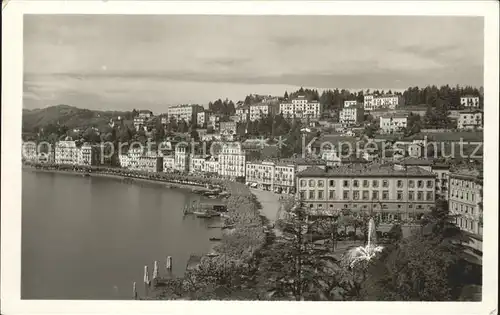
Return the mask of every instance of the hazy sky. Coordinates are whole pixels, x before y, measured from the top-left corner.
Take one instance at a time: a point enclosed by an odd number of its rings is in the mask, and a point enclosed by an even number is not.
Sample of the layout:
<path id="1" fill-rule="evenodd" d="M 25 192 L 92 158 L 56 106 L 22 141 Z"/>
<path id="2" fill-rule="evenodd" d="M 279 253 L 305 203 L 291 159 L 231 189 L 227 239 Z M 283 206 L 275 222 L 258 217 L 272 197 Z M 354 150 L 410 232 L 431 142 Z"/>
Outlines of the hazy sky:
<path id="1" fill-rule="evenodd" d="M 24 21 L 24 108 L 34 108 L 62 104 L 94 109 L 119 109 L 148 108 L 156 112 L 165 112 L 168 105 L 179 103 L 198 103 L 204 105 L 214 99 L 227 97 L 236 101 L 251 93 L 282 95 L 285 89 L 293 90 L 300 86 L 316 88 L 359 88 L 402 89 L 417 85 L 440 84 L 481 86 L 483 82 L 483 19 L 474 17 L 379 17 L 333 16 L 183 16 L 26 15 Z"/>

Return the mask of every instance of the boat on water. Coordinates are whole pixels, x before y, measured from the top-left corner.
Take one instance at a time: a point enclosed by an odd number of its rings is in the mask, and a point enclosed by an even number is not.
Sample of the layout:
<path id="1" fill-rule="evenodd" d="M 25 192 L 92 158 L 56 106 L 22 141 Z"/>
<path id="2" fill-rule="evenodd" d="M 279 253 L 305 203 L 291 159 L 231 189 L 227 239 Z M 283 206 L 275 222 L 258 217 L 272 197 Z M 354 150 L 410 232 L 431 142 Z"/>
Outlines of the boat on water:
<path id="1" fill-rule="evenodd" d="M 217 253 L 211 252 L 213 253 L 209 253 L 205 255 L 208 257 L 216 257 L 220 255 Z"/>
<path id="2" fill-rule="evenodd" d="M 209 240 L 212 241 L 220 241 L 221 239 L 222 238 L 214 237 L 210 237 Z"/>

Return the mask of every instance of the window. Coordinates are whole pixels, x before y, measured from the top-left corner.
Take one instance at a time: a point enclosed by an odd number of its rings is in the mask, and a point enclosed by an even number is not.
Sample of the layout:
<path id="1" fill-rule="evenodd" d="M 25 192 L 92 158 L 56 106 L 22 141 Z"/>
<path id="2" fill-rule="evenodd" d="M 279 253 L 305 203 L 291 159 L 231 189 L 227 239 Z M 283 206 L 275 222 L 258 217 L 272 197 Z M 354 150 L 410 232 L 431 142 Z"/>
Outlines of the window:
<path id="1" fill-rule="evenodd" d="M 432 180 L 428 180 L 427 183 L 427 188 L 433 188 L 433 181 Z"/>
<path id="2" fill-rule="evenodd" d="M 380 185 L 379 184 L 378 180 L 373 180 L 372 182 L 372 186 L 375 188 L 376 188 Z"/>
<path id="3" fill-rule="evenodd" d="M 349 181 L 348 180 L 344 180 L 343 183 L 343 187 L 349 187 Z"/>
<path id="4" fill-rule="evenodd" d="M 306 180 L 301 180 L 300 183 L 300 187 L 305 187 L 306 185 Z"/>
<path id="5" fill-rule="evenodd" d="M 471 201 L 474 201 L 474 198 L 475 194 L 473 193 L 471 193 Z"/>
<path id="6" fill-rule="evenodd" d="M 389 187 L 389 183 L 388 180 L 383 180 L 382 185 L 382 187 Z"/>
<path id="7" fill-rule="evenodd" d="M 413 191 L 409 191 L 408 198 L 408 200 L 414 200 L 414 192 Z"/>
<path id="8" fill-rule="evenodd" d="M 372 194 L 372 199 L 374 200 L 378 200 L 379 198 L 379 192 L 377 191 L 373 191 Z"/>
<path id="9" fill-rule="evenodd" d="M 334 200 L 335 198 L 335 192 L 334 190 L 330 190 L 329 193 L 329 198 L 330 200 Z"/>
<path id="10" fill-rule="evenodd" d="M 353 191 L 353 199 L 355 200 L 359 200 L 359 191 Z"/>
<path id="11" fill-rule="evenodd" d="M 363 180 L 363 187 L 365 188 L 369 187 L 369 181 L 367 180 Z"/>
<path id="12" fill-rule="evenodd" d="M 409 184 L 408 182 L 409 188 L 414 188 L 415 185 L 413 180 L 409 180 Z"/>
<path id="13" fill-rule="evenodd" d="M 318 187 L 324 187 L 324 180 L 318 180 Z"/>
<path id="14" fill-rule="evenodd" d="M 369 191 L 363 191 L 362 194 L 362 199 L 365 200 L 369 200 Z"/>
<path id="15" fill-rule="evenodd" d="M 426 200 L 430 201 L 433 200 L 433 193 L 431 192 L 426 192 Z"/>
<path id="16" fill-rule="evenodd" d="M 397 200 L 403 200 L 403 191 L 397 191 Z"/>
<path id="17" fill-rule="evenodd" d="M 419 188 L 423 188 L 424 186 L 423 185 L 423 181 L 422 180 L 418 180 L 417 183 L 417 187 Z"/>
<path id="18" fill-rule="evenodd" d="M 318 204 L 318 208 L 322 208 L 323 206 L 323 204 Z"/>
<path id="19" fill-rule="evenodd" d="M 466 199 L 468 202 L 469 198 L 469 194 L 470 193 L 466 192 Z"/>
<path id="20" fill-rule="evenodd" d="M 403 181 L 402 180 L 398 180 L 397 182 L 397 186 L 398 188 L 402 188 L 403 186 Z"/>
<path id="21" fill-rule="evenodd" d="M 333 180 L 329 180 L 329 186 L 331 187 L 335 187 L 335 181 Z"/>
<path id="22" fill-rule="evenodd" d="M 389 192 L 387 191 L 383 191 L 382 194 L 382 199 L 384 200 L 388 200 L 389 198 Z"/>
<path id="23" fill-rule="evenodd" d="M 323 199 L 324 195 L 323 197 L 324 192 L 322 191 L 318 191 L 318 198 L 319 200 L 323 200 Z"/>
<path id="24" fill-rule="evenodd" d="M 418 191 L 417 194 L 417 200 L 423 200 L 423 192 L 422 191 Z"/>
<path id="25" fill-rule="evenodd" d="M 315 199 L 315 191 L 311 190 L 310 192 L 309 190 L 309 199 Z"/>
<path id="26" fill-rule="evenodd" d="M 311 179 L 310 181 L 309 179 L 309 187 L 315 187 L 315 181 Z"/>
<path id="27" fill-rule="evenodd" d="M 349 199 L 349 191 L 344 191 L 343 194 L 343 199 L 345 200 Z"/>
<path id="28" fill-rule="evenodd" d="M 354 180 L 353 183 L 353 187 L 357 187 L 355 188 L 359 187 L 359 181 L 358 180 Z"/>

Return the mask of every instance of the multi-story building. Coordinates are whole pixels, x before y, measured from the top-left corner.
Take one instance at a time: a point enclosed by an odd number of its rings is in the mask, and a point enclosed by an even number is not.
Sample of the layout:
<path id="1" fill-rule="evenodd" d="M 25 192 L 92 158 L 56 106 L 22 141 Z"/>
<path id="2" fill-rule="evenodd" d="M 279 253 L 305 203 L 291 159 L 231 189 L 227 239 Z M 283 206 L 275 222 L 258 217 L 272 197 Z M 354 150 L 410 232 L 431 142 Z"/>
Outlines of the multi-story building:
<path id="1" fill-rule="evenodd" d="M 38 158 L 37 145 L 35 142 L 27 141 L 29 142 L 23 142 L 22 147 L 22 159 L 28 161 L 33 162 L 37 162 Z"/>
<path id="2" fill-rule="evenodd" d="M 142 171 L 151 172 L 162 172 L 163 170 L 163 157 L 153 156 L 143 156 L 139 158 L 139 166 Z"/>
<path id="3" fill-rule="evenodd" d="M 292 193 L 295 189 L 295 166 L 293 163 L 266 161 L 246 162 L 246 183 L 258 188 L 277 192 Z"/>
<path id="4" fill-rule="evenodd" d="M 214 157 L 212 157 L 206 160 L 205 161 L 203 167 L 203 172 L 208 174 L 219 174 L 220 172 L 220 166 L 218 160 Z"/>
<path id="5" fill-rule="evenodd" d="M 419 158 L 413 158 L 409 157 L 396 162 L 394 166 L 396 169 L 403 170 L 407 167 L 418 167 L 424 170 L 434 173 L 436 176 L 436 196 L 448 201 L 449 193 L 448 188 L 449 184 L 449 180 L 450 168 L 447 164 L 435 163 L 431 160 Z"/>
<path id="6" fill-rule="evenodd" d="M 133 122 L 135 130 L 137 131 L 140 129 L 144 128 L 146 123 L 150 120 L 153 116 L 152 112 L 148 110 L 142 110 L 140 111 L 139 111 L 138 115 L 134 117 L 134 122 Z"/>
<path id="7" fill-rule="evenodd" d="M 84 165 L 88 166 L 97 165 L 99 164 L 99 151 L 100 153 L 99 147 L 87 143 L 83 144 L 79 151 L 78 164 L 80 165 Z"/>
<path id="8" fill-rule="evenodd" d="M 76 145 L 75 141 L 67 140 L 63 141 L 56 142 L 55 149 L 55 164 L 61 164 L 74 165 L 78 164 L 78 160 L 79 150 Z"/>
<path id="9" fill-rule="evenodd" d="M 457 123 L 457 128 L 460 129 L 482 129 L 483 127 L 483 112 L 478 110 L 474 111 L 470 111 L 460 112 L 459 117 Z"/>
<path id="10" fill-rule="evenodd" d="M 187 144 L 180 143 L 176 145 L 175 150 L 175 160 L 174 169 L 178 171 L 185 172 L 187 172 L 189 168 L 189 156 L 190 152 L 189 147 Z"/>
<path id="11" fill-rule="evenodd" d="M 273 191 L 275 164 L 272 162 L 254 161 L 256 162 L 246 162 L 246 182 L 251 185 L 257 188 L 267 190 Z"/>
<path id="12" fill-rule="evenodd" d="M 250 119 L 250 106 L 248 105 L 243 105 L 237 108 L 236 109 L 236 116 L 238 116 L 240 122 L 245 122 Z"/>
<path id="13" fill-rule="evenodd" d="M 281 103 L 279 106 L 279 111 L 284 117 L 291 118 L 304 118 L 319 119 L 321 116 L 321 106 L 319 102 L 315 101 L 308 101 L 305 96 L 301 95 L 293 99 L 288 103 Z"/>
<path id="14" fill-rule="evenodd" d="M 163 157 L 163 172 L 171 172 L 175 170 L 175 156 L 173 155 L 166 155 L 164 156 Z"/>
<path id="15" fill-rule="evenodd" d="M 435 203 L 435 174 L 418 167 L 410 167 L 403 170 L 396 169 L 391 165 L 361 164 L 353 164 L 339 167 L 328 167 L 324 169 L 316 167 L 311 167 L 296 174 L 298 196 L 309 210 L 311 215 L 331 215 L 340 212 L 343 208 L 356 212 L 368 212 L 379 216 L 382 222 L 396 219 L 400 220 L 415 219 L 425 212 L 429 212 Z"/>
<path id="16" fill-rule="evenodd" d="M 219 174 L 226 177 L 232 178 L 243 177 L 245 176 L 245 172 L 246 152 L 241 148 L 241 144 L 237 142 L 230 142 L 228 143 L 223 143 L 219 156 L 218 163 L 219 161 Z"/>
<path id="17" fill-rule="evenodd" d="M 356 105 L 349 107 L 345 107 L 341 110 L 340 114 L 340 118 L 339 120 L 342 124 L 344 127 L 361 123 L 364 119 L 364 110 L 362 107 L 358 107 Z"/>
<path id="18" fill-rule="evenodd" d="M 131 163 L 130 162 L 130 158 L 128 154 L 129 153 L 123 153 L 118 155 L 120 166 L 120 167 L 125 168 L 129 168 Z"/>
<path id="19" fill-rule="evenodd" d="M 254 104 L 250 105 L 249 114 L 251 122 L 252 121 L 259 120 L 272 114 L 272 109 L 270 104 L 266 103 L 256 103 L 258 104 Z"/>
<path id="20" fill-rule="evenodd" d="M 210 127 L 214 130 L 219 130 L 220 126 L 220 120 L 221 118 L 219 114 L 215 114 L 211 113 L 213 114 L 209 114 L 207 128 Z"/>
<path id="21" fill-rule="evenodd" d="M 189 172 L 195 174 L 204 172 L 204 166 L 206 158 L 207 157 L 199 156 L 198 156 L 192 155 L 189 162 Z"/>
<path id="22" fill-rule="evenodd" d="M 394 109 L 402 103 L 402 100 L 400 96 L 396 95 L 386 94 L 388 95 L 364 95 L 364 110 L 371 111 L 376 109 L 385 108 Z"/>
<path id="23" fill-rule="evenodd" d="M 226 135 L 231 135 L 236 134 L 237 126 L 236 122 L 230 121 L 228 122 L 220 122 L 220 133 Z"/>
<path id="24" fill-rule="evenodd" d="M 459 170 L 454 172 L 450 173 L 449 179 L 450 183 L 449 194 L 449 210 L 452 215 L 456 216 L 455 222 L 461 229 L 470 233 L 471 241 L 468 245 L 478 251 L 482 252 L 483 216 L 482 202 L 483 202 L 482 192 L 483 186 L 483 179 L 481 173 L 476 170 Z"/>
<path id="25" fill-rule="evenodd" d="M 189 123 L 193 121 L 197 121 L 197 114 L 202 111 L 204 111 L 204 110 L 203 106 L 197 105 L 187 104 L 189 105 L 177 105 L 169 107 L 167 110 L 168 117 L 172 117 L 176 120 L 178 121 L 183 120 Z"/>
<path id="26" fill-rule="evenodd" d="M 380 121 L 379 126 L 382 132 L 385 133 L 391 133 L 401 131 L 402 129 L 407 127 L 408 118 L 407 115 L 395 114 L 392 115 L 380 117 Z"/>
<path id="27" fill-rule="evenodd" d="M 479 108 L 480 104 L 480 99 L 478 96 L 466 95 L 467 96 L 463 96 L 460 98 L 460 102 L 463 107 L 475 108 Z"/>
<path id="28" fill-rule="evenodd" d="M 208 113 L 205 111 L 201 111 L 197 113 L 197 125 L 201 128 L 203 128 L 208 122 Z"/>

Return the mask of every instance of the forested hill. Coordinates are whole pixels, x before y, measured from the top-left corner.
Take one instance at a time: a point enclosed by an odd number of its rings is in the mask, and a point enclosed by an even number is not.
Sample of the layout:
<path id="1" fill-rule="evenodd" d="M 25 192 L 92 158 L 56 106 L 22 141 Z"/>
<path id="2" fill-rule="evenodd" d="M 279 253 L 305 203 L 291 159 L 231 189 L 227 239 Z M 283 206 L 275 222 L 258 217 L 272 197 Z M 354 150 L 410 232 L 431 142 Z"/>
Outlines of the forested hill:
<path id="1" fill-rule="evenodd" d="M 110 119 L 116 119 L 119 115 L 122 119 L 131 120 L 133 116 L 133 111 L 98 111 L 78 108 L 73 106 L 65 105 L 57 105 L 40 109 L 35 109 L 31 110 L 23 109 L 23 132 L 35 132 L 39 129 L 51 125 L 64 125 L 70 129 L 79 128 L 94 127 L 99 128 L 107 125 L 110 121 Z"/>

